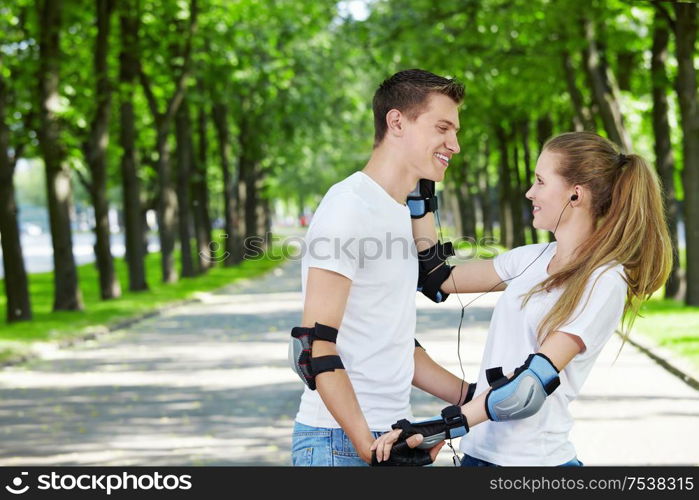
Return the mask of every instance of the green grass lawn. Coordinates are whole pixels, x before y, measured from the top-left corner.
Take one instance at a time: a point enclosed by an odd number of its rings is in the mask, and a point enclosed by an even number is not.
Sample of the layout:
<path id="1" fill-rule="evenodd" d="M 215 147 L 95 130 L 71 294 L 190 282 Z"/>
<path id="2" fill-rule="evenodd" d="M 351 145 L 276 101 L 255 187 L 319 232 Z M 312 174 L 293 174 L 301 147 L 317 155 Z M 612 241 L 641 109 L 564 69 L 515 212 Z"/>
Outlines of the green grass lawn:
<path id="1" fill-rule="evenodd" d="M 107 301 L 100 301 L 97 270 L 95 264 L 86 264 L 78 267 L 79 280 L 84 302 L 84 311 L 52 312 L 53 296 L 53 272 L 32 274 L 29 277 L 33 317 L 32 321 L 0 325 L 0 362 L 25 353 L 31 348 L 32 343 L 63 340 L 83 335 L 92 327 L 111 324 L 155 310 L 169 303 L 190 298 L 197 292 L 217 289 L 240 279 L 254 277 L 274 268 L 284 260 L 279 248 L 275 247 L 262 258 L 255 260 L 247 260 L 235 267 L 226 268 L 219 264 L 205 274 L 192 278 L 181 279 L 175 283 L 166 285 L 161 282 L 160 253 L 149 254 L 146 259 L 146 274 L 150 290 L 142 292 L 128 292 L 128 267 L 123 259 L 115 259 L 115 267 L 123 292 L 120 298 Z M 4 292 L 0 297 L 0 310 L 4 320 L 6 298 Z M 179 273 L 179 251 L 175 256 Z"/>
<path id="2" fill-rule="evenodd" d="M 658 345 L 675 352 L 691 363 L 699 371 L 699 307 L 689 307 L 678 301 L 654 298 L 642 305 L 641 312 L 642 317 L 637 318 L 631 334 L 631 339 L 637 332 Z"/>

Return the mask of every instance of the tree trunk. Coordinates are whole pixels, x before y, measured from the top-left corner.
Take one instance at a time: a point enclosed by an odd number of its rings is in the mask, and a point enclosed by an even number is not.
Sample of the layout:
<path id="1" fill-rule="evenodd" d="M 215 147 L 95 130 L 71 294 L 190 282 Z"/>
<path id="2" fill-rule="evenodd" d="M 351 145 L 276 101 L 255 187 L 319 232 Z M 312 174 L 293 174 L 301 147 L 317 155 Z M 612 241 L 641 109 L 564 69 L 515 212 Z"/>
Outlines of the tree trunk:
<path id="1" fill-rule="evenodd" d="M 512 208 L 510 204 L 512 197 L 512 186 L 510 172 L 510 168 L 508 164 L 508 154 L 507 139 L 505 131 L 499 124 L 496 128 L 496 134 L 498 141 L 499 153 L 499 177 L 498 181 L 499 193 L 499 211 L 500 233 L 500 243 L 507 248 L 512 248 L 514 239 L 512 229 L 513 225 L 512 216 Z"/>
<path id="2" fill-rule="evenodd" d="M 667 221 L 672 241 L 673 257 L 672 271 L 665 285 L 665 298 L 676 298 L 680 288 L 680 277 L 677 223 L 678 212 L 675 194 L 675 164 L 673 154 L 668 116 L 668 108 L 667 91 L 669 87 L 669 81 L 666 70 L 666 66 L 668 54 L 668 45 L 670 33 L 665 20 L 656 12 L 654 22 L 651 67 L 652 93 L 653 103 L 652 120 L 655 139 L 654 146 L 657 172 L 662 182 L 664 203 L 667 210 Z"/>
<path id="3" fill-rule="evenodd" d="M 524 203 L 522 183 L 520 174 L 519 163 L 519 151 L 516 133 L 513 132 L 511 136 L 512 150 L 512 175 L 514 179 L 514 186 L 512 187 L 510 205 L 512 208 L 513 232 L 513 248 L 522 246 L 526 243 L 524 222 L 523 217 L 523 209 Z"/>
<path id="4" fill-rule="evenodd" d="M 191 136 L 191 128 L 189 112 L 187 101 L 185 99 L 176 114 L 175 123 L 177 146 L 177 204 L 179 208 L 178 219 L 181 254 L 182 273 L 183 277 L 192 277 L 196 274 L 192 257 L 191 238 L 190 185 L 191 166 L 193 158 L 193 150 Z"/>
<path id="5" fill-rule="evenodd" d="M 476 237 L 475 218 L 475 207 L 473 198 L 469 192 L 468 185 L 465 181 L 453 187 L 454 194 L 456 198 L 459 213 L 460 229 L 463 238 L 467 238 Z"/>
<path id="6" fill-rule="evenodd" d="M 169 126 L 165 127 L 161 124 L 158 128 L 157 150 L 158 158 L 156 166 L 159 188 L 157 204 L 157 218 L 161 255 L 161 264 L 162 282 L 167 283 L 176 282 L 178 278 L 174 263 L 175 231 L 177 224 L 177 197 L 173 186 L 170 162 L 170 155 L 168 139 Z"/>
<path id="7" fill-rule="evenodd" d="M 605 129 L 610 139 L 626 151 L 631 151 L 631 140 L 624 126 L 618 98 L 619 92 L 613 75 L 604 60 L 602 51 L 598 47 L 594 23 L 591 19 L 584 19 L 583 24 L 584 36 L 587 42 L 587 47 L 583 52 L 584 64 L 592 90 L 593 99 L 597 105 Z"/>
<path id="8" fill-rule="evenodd" d="M 115 273 L 110 241 L 109 207 L 106 194 L 107 190 L 106 152 L 109 141 L 109 129 L 111 109 L 111 86 L 108 76 L 107 60 L 109 49 L 109 36 L 111 15 L 113 8 L 112 0 L 97 0 L 97 38 L 95 51 L 96 107 L 88 138 L 84 146 L 85 157 L 91 174 L 91 179 L 88 184 L 90 194 L 95 213 L 95 226 L 94 230 L 96 238 L 95 249 L 96 262 L 99 274 L 100 294 L 103 301 L 121 296 L 121 289 Z"/>
<path id="9" fill-rule="evenodd" d="M 121 44 L 119 78 L 120 122 L 120 145 L 123 151 L 121 160 L 122 194 L 124 215 L 126 258 L 128 269 L 130 291 L 142 291 L 148 289 L 145 273 L 145 257 L 147 246 L 144 241 L 144 226 L 140 195 L 140 181 L 137 170 L 135 119 L 133 96 L 137 83 L 138 70 L 137 47 L 138 20 L 133 0 L 122 0 L 120 7 Z"/>
<path id="10" fill-rule="evenodd" d="M 686 230 L 687 290 L 685 299 L 687 305 L 699 306 L 699 105 L 697 101 L 697 82 L 694 64 L 695 45 L 697 36 L 697 4 L 677 3 L 673 5 L 676 15 L 676 55 L 678 70 L 676 83 L 683 133 L 683 155 L 684 161 L 683 176 L 684 198 L 684 218 Z"/>
<path id="11" fill-rule="evenodd" d="M 482 167 L 479 170 L 478 178 L 479 194 L 481 201 L 481 205 L 483 228 L 483 236 L 489 238 L 493 238 L 494 211 L 493 203 L 493 199 L 489 182 L 488 168 L 490 159 L 490 143 L 486 140 L 484 147 L 482 162 L 483 161 Z"/>
<path id="12" fill-rule="evenodd" d="M 631 84 L 634 70 L 636 67 L 635 53 L 630 51 L 622 51 L 617 54 L 618 82 L 618 89 L 624 91 L 631 91 Z"/>
<path id="13" fill-rule="evenodd" d="M 443 189 L 441 198 L 441 202 L 444 206 L 439 205 L 442 210 L 441 214 L 445 214 L 449 213 L 452 218 L 457 237 L 460 237 L 464 235 L 460 207 L 457 193 L 459 181 L 449 183 L 445 182 L 443 185 Z"/>
<path id="14" fill-rule="evenodd" d="M 28 287 L 28 281 L 24 263 L 17 217 L 18 211 L 13 180 L 15 165 L 18 155 L 15 147 L 14 158 L 10 158 L 9 154 L 10 142 L 10 130 L 6 121 L 7 87 L 3 76 L 0 72 L 0 242 L 2 246 L 4 273 L 4 283 L 6 299 L 6 318 L 8 323 L 32 319 L 32 313 Z"/>
<path id="15" fill-rule="evenodd" d="M 588 130 L 592 131 L 595 130 L 594 123 L 591 117 L 590 109 L 585 105 L 583 96 L 577 85 L 575 75 L 575 67 L 573 63 L 572 58 L 569 52 L 564 50 L 562 54 L 563 70 L 569 95 L 573 106 L 574 113 L 574 129 L 577 131 Z"/>
<path id="16" fill-rule="evenodd" d="M 550 116 L 546 115 L 547 116 L 542 117 L 537 120 L 537 133 L 538 155 L 540 155 L 543 149 L 544 144 L 552 137 L 553 133 L 553 122 Z"/>
<path id="17" fill-rule="evenodd" d="M 78 277 L 73 252 L 70 214 L 72 201 L 72 191 L 69 167 L 63 163 L 66 153 L 60 137 L 60 130 L 58 114 L 59 99 L 59 66 L 60 56 L 59 41 L 61 0 L 39 0 L 40 22 L 40 35 L 39 48 L 40 56 L 38 77 L 40 102 L 40 124 L 38 132 L 39 142 L 46 169 L 46 181 L 49 216 L 53 248 L 54 297 L 53 310 L 83 310 L 83 303 L 81 293 L 78 286 Z"/>
<path id="18" fill-rule="evenodd" d="M 153 180 L 149 180 L 142 191 L 142 195 L 140 198 L 141 211 L 140 216 L 142 232 L 141 235 L 142 246 L 144 250 L 144 254 L 146 257 L 149 253 L 148 247 L 149 245 L 149 233 L 154 230 L 151 223 L 148 219 L 148 213 L 152 212 L 156 213 L 156 227 L 157 225 L 157 206 L 158 198 L 157 193 L 153 192 L 156 190 L 155 181 Z M 150 197 L 148 193 L 153 193 Z"/>
<path id="19" fill-rule="evenodd" d="M 238 174 L 237 185 L 233 187 L 237 192 L 237 197 L 238 203 L 234 206 L 236 226 L 234 228 L 235 234 L 239 234 L 242 242 L 243 243 L 241 249 L 243 253 L 241 260 L 245 258 L 247 252 L 248 242 L 245 236 L 246 234 L 246 224 L 245 209 L 247 197 L 247 191 L 246 184 L 244 177 L 246 174 L 244 164 L 240 155 L 238 157 Z"/>
<path id="20" fill-rule="evenodd" d="M 243 260 L 243 245 L 238 220 L 237 207 L 239 203 L 239 180 L 238 171 L 232 172 L 230 167 L 231 149 L 230 135 L 228 125 L 228 109 L 225 103 L 220 102 L 213 105 L 212 113 L 219 145 L 219 155 L 223 178 L 224 217 L 225 239 L 225 253 L 224 266 L 235 266 Z"/>
<path id="21" fill-rule="evenodd" d="M 257 177 L 256 173 L 257 167 L 257 162 L 253 148 L 252 132 L 248 119 L 244 116 L 240 122 L 240 152 L 239 159 L 240 179 L 244 186 L 244 198 L 241 199 L 241 205 L 244 215 L 244 236 L 246 239 L 261 235 L 257 235 L 258 227 L 258 214 L 257 210 L 258 204 Z"/>
<path id="22" fill-rule="evenodd" d="M 171 283 L 177 281 L 177 273 L 174 263 L 175 231 L 177 224 L 177 195 L 173 186 L 168 138 L 172 123 L 185 95 L 186 83 L 191 71 L 191 64 L 192 40 L 195 33 L 198 13 L 196 0 L 190 0 L 190 22 L 186 32 L 179 33 L 180 37 L 186 38 L 182 51 L 173 55 L 184 60 L 180 73 L 174 80 L 174 92 L 167 101 L 165 112 L 160 112 L 156 98 L 149 79 L 142 67 L 139 67 L 139 77 L 153 118 L 156 134 L 156 147 L 158 158 L 156 164 L 159 187 L 158 193 L 157 214 L 161 251 L 161 263 L 162 279 L 164 283 Z"/>
<path id="23" fill-rule="evenodd" d="M 533 223 L 532 209 L 525 196 L 526 191 L 528 190 L 533 178 L 531 166 L 531 157 L 529 137 L 529 123 L 527 120 L 523 120 L 520 124 L 520 131 L 522 143 L 525 179 L 522 196 L 525 207 L 525 218 L 530 231 L 531 239 L 533 244 L 538 243 L 538 237 L 537 230 L 534 228 Z"/>
<path id="24" fill-rule="evenodd" d="M 255 168 L 256 166 L 254 162 L 246 160 L 241 167 L 241 171 L 244 175 L 243 180 L 245 188 L 245 198 L 243 207 L 244 211 L 245 230 L 244 235 L 246 239 L 258 236 L 263 236 L 258 234 L 258 221 L 259 215 L 257 210 L 258 206 L 258 193 L 256 183 Z"/>
<path id="25" fill-rule="evenodd" d="M 201 105 L 198 112 L 198 135 L 199 139 L 197 160 L 195 161 L 192 176 L 193 207 L 195 232 L 198 252 L 198 265 L 200 272 L 206 272 L 213 264 L 211 252 L 212 228 L 208 210 L 209 201 L 207 183 L 207 157 L 208 151 L 206 109 Z"/>
<path id="26" fill-rule="evenodd" d="M 256 211 L 255 221 L 256 223 L 255 234 L 265 239 L 267 227 L 267 214 L 268 210 L 265 206 L 267 201 L 264 195 L 262 184 L 262 177 L 261 177 L 259 164 L 256 161 L 254 170 L 255 174 L 254 186 L 256 197 L 255 209 Z"/>
<path id="27" fill-rule="evenodd" d="M 264 244 L 267 249 L 271 248 L 273 238 L 272 237 L 272 204 L 267 195 L 261 190 L 262 195 L 260 198 L 259 202 L 261 206 L 262 216 L 262 222 L 260 226 L 261 232 L 264 236 Z"/>

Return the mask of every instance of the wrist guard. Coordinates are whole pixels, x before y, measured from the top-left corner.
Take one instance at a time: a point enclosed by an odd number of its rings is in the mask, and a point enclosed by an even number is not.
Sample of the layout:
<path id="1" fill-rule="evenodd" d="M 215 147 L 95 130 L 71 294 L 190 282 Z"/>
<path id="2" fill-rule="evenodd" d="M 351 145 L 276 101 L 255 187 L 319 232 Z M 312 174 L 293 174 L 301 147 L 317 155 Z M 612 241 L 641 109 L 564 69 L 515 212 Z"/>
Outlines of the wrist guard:
<path id="1" fill-rule="evenodd" d="M 423 440 L 417 448 L 428 449 L 433 447 L 443 440 L 464 436 L 469 430 L 466 417 L 463 415 L 459 406 L 451 405 L 442 410 L 441 415 L 422 421 L 412 423 L 405 419 L 402 419 L 392 426 L 393 429 L 401 429 L 402 431 L 399 437 L 399 442 L 404 442 L 409 437 L 416 434 L 422 434 Z"/>
<path id="2" fill-rule="evenodd" d="M 428 451 L 420 448 L 410 448 L 404 440 L 396 442 L 391 449 L 389 457 L 382 462 L 378 462 L 376 458 L 376 453 L 372 451 L 372 466 L 422 466 L 431 464 L 432 460 Z"/>
<path id="3" fill-rule="evenodd" d="M 461 405 L 463 405 L 471 401 L 473 398 L 475 394 L 476 388 L 476 382 L 468 384 L 468 388 L 464 399 Z"/>
<path id="4" fill-rule="evenodd" d="M 420 179 L 414 190 L 407 196 L 407 204 L 410 210 L 411 218 L 415 219 L 422 218 L 426 213 L 438 211 L 438 203 L 435 188 L 435 182 L 425 179 Z"/>
<path id="5" fill-rule="evenodd" d="M 292 329 L 288 353 L 289 361 L 292 369 L 311 390 L 316 389 L 315 378 L 320 373 L 337 369 L 344 369 L 341 359 L 336 355 L 312 357 L 312 344 L 317 339 L 336 343 L 337 329 L 315 322 L 314 328 L 296 327 Z"/>

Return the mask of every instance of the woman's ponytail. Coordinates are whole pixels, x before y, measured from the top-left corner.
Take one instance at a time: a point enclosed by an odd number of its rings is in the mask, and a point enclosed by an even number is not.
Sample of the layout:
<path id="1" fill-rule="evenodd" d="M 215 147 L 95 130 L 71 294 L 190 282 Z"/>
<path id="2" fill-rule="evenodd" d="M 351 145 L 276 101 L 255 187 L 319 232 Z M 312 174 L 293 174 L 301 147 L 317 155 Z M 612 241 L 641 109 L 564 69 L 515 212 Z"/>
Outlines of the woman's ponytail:
<path id="1" fill-rule="evenodd" d="M 545 144 L 544 149 L 559 153 L 561 160 L 558 172 L 571 185 L 585 186 L 591 193 L 591 211 L 596 220 L 596 227 L 590 238 L 579 247 L 574 261 L 538 285 L 526 295 L 525 301 L 536 293 L 562 286 L 563 291 L 560 299 L 539 324 L 539 342 L 567 321 L 573 313 L 593 272 L 603 266 L 623 264 L 628 286 L 622 328 L 624 339 L 627 337 L 642 301 L 647 299 L 664 284 L 670 274 L 672 263 L 672 252 L 659 180 L 656 173 L 640 155 L 619 153 L 611 142 L 591 132 L 573 132 L 554 137 Z"/>

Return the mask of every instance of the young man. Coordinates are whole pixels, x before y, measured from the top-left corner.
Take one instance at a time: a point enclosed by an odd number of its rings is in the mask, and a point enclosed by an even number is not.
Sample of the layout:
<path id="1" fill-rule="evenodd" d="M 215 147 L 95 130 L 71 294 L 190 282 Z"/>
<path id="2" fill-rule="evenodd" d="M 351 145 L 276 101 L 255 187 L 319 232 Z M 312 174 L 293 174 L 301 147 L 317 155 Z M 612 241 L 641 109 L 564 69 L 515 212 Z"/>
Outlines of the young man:
<path id="1" fill-rule="evenodd" d="M 374 95 L 375 144 L 366 167 L 333 186 L 324 197 L 313 218 L 306 237 L 306 252 L 302 261 L 302 282 L 304 297 L 303 325 L 293 329 L 290 356 L 306 385 L 296 419 L 292 441 L 292 463 L 299 466 L 350 466 L 372 464 L 371 445 L 379 434 L 389 430 L 396 420 L 412 418 L 409 399 L 412 384 L 452 404 L 463 403 L 463 381 L 435 363 L 414 339 L 416 317 L 415 296 L 418 279 L 418 263 L 411 227 L 411 212 L 405 201 L 420 179 L 441 181 L 453 155 L 460 151 L 456 135 L 459 126 L 458 107 L 463 97 L 463 85 L 422 70 L 413 69 L 397 73 L 383 82 Z M 419 460 L 433 460 L 442 444 L 428 451 L 420 450 Z"/>

